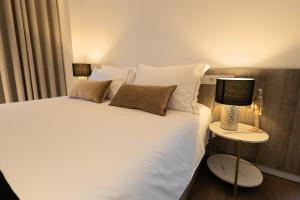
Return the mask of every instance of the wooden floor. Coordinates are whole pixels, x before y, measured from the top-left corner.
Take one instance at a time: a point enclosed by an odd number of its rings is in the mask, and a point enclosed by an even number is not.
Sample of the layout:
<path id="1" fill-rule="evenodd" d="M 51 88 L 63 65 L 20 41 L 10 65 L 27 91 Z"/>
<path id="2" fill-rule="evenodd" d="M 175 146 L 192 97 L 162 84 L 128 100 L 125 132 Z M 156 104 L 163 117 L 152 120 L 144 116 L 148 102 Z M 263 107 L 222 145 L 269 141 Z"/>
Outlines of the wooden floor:
<path id="1" fill-rule="evenodd" d="M 254 188 L 239 188 L 238 193 L 236 199 L 239 200 L 300 200 L 300 184 L 288 181 L 268 174 L 264 174 L 264 180 L 263 184 L 258 187 Z M 201 163 L 199 175 L 191 191 L 189 198 L 191 200 L 231 200 L 235 199 L 233 196 L 233 186 L 222 181 L 213 175 L 209 170 L 206 164 L 206 160 Z"/>

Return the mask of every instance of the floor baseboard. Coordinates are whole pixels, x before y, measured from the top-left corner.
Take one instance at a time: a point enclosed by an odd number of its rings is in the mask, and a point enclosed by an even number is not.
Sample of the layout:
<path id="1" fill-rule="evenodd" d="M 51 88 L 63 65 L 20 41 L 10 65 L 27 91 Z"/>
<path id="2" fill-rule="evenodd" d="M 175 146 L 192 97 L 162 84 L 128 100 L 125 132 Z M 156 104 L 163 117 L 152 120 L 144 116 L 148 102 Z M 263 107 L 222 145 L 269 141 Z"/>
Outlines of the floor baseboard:
<path id="1" fill-rule="evenodd" d="M 300 183 L 300 176 L 293 174 L 292 174 L 282 171 L 267 167 L 259 165 L 258 164 L 258 168 L 263 172 L 267 174 L 273 175 L 278 177 L 282 178 L 295 182 Z"/>

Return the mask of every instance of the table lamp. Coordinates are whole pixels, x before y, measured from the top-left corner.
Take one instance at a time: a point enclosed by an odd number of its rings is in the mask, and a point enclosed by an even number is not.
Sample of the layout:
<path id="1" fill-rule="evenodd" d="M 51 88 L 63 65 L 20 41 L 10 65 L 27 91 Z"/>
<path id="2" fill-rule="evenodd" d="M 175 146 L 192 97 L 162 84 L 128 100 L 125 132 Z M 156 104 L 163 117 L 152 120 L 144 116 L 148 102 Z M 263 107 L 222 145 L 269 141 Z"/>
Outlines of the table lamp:
<path id="1" fill-rule="evenodd" d="M 255 80 L 251 78 L 218 78 L 216 87 L 215 102 L 223 104 L 221 116 L 221 128 L 227 130 L 232 131 L 236 131 L 238 127 L 239 111 L 239 106 L 246 106 L 252 104 L 253 92 L 254 88 Z"/>
<path id="2" fill-rule="evenodd" d="M 78 77 L 80 79 L 84 79 L 86 80 L 88 76 L 90 76 L 92 71 L 91 70 L 91 64 L 81 63 L 74 63 L 72 64 L 73 72 L 73 76 Z"/>

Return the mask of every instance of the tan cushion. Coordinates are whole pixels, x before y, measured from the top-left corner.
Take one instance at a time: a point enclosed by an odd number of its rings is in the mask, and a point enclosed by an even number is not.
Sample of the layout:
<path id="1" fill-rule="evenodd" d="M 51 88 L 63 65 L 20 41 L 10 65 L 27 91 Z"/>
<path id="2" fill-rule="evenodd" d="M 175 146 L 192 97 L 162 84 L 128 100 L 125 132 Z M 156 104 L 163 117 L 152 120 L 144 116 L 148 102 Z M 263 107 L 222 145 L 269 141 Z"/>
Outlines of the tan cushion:
<path id="1" fill-rule="evenodd" d="M 123 84 L 120 88 L 117 93 L 111 101 L 110 105 L 135 109 L 139 109 L 145 111 L 159 115 L 164 116 L 166 115 L 166 108 L 168 104 L 170 98 L 172 94 L 175 90 L 177 86 L 176 85 L 166 86 L 145 86 L 137 85 Z"/>
<path id="2" fill-rule="evenodd" d="M 108 81 L 79 81 L 73 88 L 69 96 L 71 98 L 75 98 L 92 101 L 99 103 L 103 102 L 103 101 L 107 94 L 108 90 L 109 87 L 112 81 L 110 80 Z"/>

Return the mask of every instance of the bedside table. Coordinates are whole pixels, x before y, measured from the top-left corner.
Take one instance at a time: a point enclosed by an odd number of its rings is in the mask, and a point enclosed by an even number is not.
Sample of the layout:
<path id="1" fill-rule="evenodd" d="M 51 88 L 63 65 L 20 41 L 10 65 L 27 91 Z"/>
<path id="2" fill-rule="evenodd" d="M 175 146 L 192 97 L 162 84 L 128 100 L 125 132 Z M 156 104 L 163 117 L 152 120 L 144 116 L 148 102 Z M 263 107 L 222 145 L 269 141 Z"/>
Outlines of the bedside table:
<path id="1" fill-rule="evenodd" d="M 269 135 L 265 131 L 256 132 L 250 131 L 253 127 L 245 124 L 239 123 L 237 131 L 228 131 L 220 128 L 220 122 L 215 122 L 210 124 L 209 128 L 210 130 L 210 146 L 212 141 L 212 133 L 216 134 L 215 135 L 229 140 L 236 141 L 237 145 L 237 155 L 235 156 L 230 155 L 226 154 L 217 154 L 209 156 L 207 162 L 208 166 L 212 173 L 221 179 L 226 182 L 234 185 L 234 197 L 237 191 L 237 186 L 244 187 L 255 187 L 260 185 L 263 180 L 263 176 L 260 170 L 253 164 L 245 160 L 240 158 L 241 148 L 241 143 L 253 143 L 258 144 L 266 142 L 269 138 Z M 258 152 L 257 150 L 256 161 L 257 161 Z M 210 150 L 211 152 L 211 145 Z"/>

